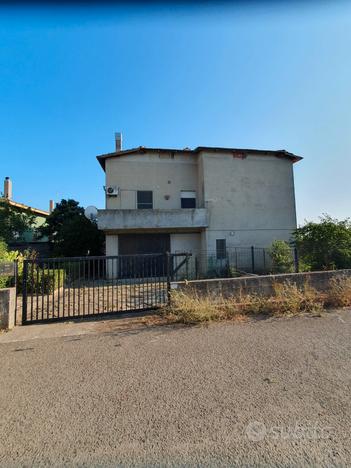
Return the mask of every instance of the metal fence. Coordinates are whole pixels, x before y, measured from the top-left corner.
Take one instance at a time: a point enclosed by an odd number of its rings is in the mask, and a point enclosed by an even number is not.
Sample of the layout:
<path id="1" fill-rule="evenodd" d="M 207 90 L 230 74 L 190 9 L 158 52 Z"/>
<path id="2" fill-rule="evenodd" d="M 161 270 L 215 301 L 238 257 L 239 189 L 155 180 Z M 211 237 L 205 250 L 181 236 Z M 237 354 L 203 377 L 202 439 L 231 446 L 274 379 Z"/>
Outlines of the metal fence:
<path id="1" fill-rule="evenodd" d="M 249 247 L 237 247 L 228 249 L 223 252 L 200 251 L 191 253 L 189 260 L 186 265 L 177 270 L 176 280 L 189 279 L 223 278 L 239 276 L 247 274 L 261 275 L 266 274 L 272 274 L 294 272 L 298 272 L 298 257 L 296 249 L 290 248 L 290 256 L 283 261 L 278 262 L 272 257 L 269 248 Z M 179 261 L 175 258 L 175 265 Z"/>
<path id="2" fill-rule="evenodd" d="M 155 308 L 167 303 L 169 286 L 170 281 L 176 279 L 178 271 L 188 262 L 189 254 L 157 254 L 67 258 L 33 259 L 24 261 L 22 282 L 20 282 L 22 319 L 23 324 L 41 321 L 83 317 L 106 313 L 135 311 Z"/>
<path id="3" fill-rule="evenodd" d="M 63 258 L 39 258 L 25 260 L 19 274 L 14 266 L 12 282 L 14 286 L 18 276 L 17 287 L 18 296 L 17 303 L 17 315 L 22 311 L 22 324 L 46 320 L 76 318 L 114 312 L 136 311 L 156 308 L 167 303 L 171 281 L 188 280 L 207 278 L 223 278 L 254 274 L 284 273 L 298 271 L 298 260 L 296 250 L 291 248 L 291 255 L 282 262 L 275 262 L 268 249 L 253 247 L 244 248 L 238 247 L 219 252 L 186 252 L 158 254 Z"/>

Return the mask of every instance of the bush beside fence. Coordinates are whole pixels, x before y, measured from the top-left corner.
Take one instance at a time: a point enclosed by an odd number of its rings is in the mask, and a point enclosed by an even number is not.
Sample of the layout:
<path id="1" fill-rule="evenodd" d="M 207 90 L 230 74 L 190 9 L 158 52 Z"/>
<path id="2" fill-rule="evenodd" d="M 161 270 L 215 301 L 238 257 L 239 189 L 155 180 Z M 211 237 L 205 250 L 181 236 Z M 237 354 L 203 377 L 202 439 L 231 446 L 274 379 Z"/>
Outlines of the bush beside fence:
<path id="1" fill-rule="evenodd" d="M 64 269 L 43 269 L 35 265 L 29 281 L 27 281 L 26 286 L 27 293 L 42 294 L 46 294 L 52 292 L 58 288 L 63 287 L 65 279 L 66 273 Z M 21 293 L 23 292 L 23 273 L 18 276 L 18 292 Z"/>

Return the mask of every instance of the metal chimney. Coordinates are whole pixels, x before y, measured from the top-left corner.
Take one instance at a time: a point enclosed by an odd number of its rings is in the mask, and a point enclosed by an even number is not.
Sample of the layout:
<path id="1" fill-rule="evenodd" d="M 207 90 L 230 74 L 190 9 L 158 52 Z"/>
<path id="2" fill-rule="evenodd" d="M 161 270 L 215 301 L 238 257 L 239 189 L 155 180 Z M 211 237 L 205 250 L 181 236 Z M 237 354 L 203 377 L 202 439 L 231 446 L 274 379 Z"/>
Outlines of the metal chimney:
<path id="1" fill-rule="evenodd" d="M 4 184 L 4 197 L 10 200 L 12 199 L 12 182 L 10 178 L 9 177 L 5 177 Z"/>
<path id="2" fill-rule="evenodd" d="M 122 133 L 118 132 L 116 132 L 115 135 L 115 144 L 116 152 L 122 151 Z"/>
<path id="3" fill-rule="evenodd" d="M 55 205 L 54 200 L 50 200 L 49 203 L 49 213 L 52 213 L 55 208 Z"/>

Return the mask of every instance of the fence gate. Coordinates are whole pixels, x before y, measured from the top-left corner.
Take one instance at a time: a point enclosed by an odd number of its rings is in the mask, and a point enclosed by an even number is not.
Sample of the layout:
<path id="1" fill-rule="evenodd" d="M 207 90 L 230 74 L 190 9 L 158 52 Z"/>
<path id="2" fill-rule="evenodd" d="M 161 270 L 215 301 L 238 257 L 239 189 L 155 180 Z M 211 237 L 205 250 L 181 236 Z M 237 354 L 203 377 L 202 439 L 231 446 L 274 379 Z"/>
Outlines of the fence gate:
<path id="1" fill-rule="evenodd" d="M 181 279 L 187 270 L 188 262 L 190 255 L 186 253 L 178 254 L 156 254 L 113 256 L 61 258 L 26 260 L 23 267 L 23 280 L 20 286 L 20 294 L 19 299 L 22 303 L 22 323 L 26 324 L 38 322 L 82 317 L 108 313 L 145 310 L 159 307 L 167 303 L 169 282 L 174 279 Z"/>

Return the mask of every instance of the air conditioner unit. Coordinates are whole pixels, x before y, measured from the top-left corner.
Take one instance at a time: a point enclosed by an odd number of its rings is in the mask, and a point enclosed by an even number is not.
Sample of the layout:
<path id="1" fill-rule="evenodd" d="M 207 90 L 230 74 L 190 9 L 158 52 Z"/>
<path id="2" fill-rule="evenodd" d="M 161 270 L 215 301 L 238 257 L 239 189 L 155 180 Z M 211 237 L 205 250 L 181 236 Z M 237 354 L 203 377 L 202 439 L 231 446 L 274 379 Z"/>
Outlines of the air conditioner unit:
<path id="1" fill-rule="evenodd" d="M 118 196 L 119 192 L 119 188 L 115 186 L 108 186 L 104 187 L 106 195 L 109 196 Z"/>

